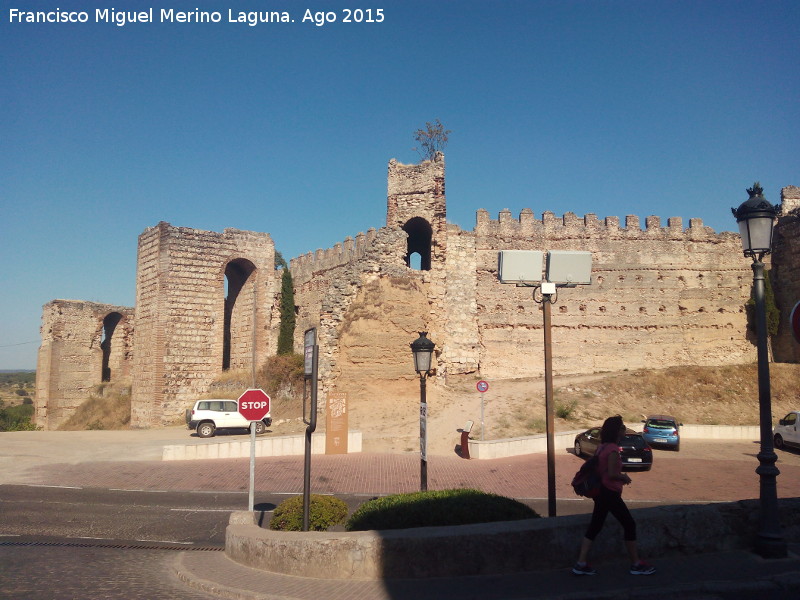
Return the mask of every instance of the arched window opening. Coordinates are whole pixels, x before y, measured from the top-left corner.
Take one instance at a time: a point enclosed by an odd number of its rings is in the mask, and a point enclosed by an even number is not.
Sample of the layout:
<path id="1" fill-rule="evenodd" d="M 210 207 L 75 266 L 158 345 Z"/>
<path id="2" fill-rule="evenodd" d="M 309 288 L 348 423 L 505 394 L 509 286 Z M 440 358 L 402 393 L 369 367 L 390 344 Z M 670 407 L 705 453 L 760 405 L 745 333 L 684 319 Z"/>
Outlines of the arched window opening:
<path id="1" fill-rule="evenodd" d="M 222 366 L 223 370 L 229 370 L 231 366 L 232 340 L 237 333 L 233 330 L 233 317 L 239 295 L 255 268 L 250 261 L 243 259 L 236 259 L 227 264 L 225 271 L 225 283 L 223 349 L 223 355 Z M 255 305 L 251 303 L 251 310 Z"/>
<path id="2" fill-rule="evenodd" d="M 432 227 L 424 218 L 416 217 L 411 219 L 403 226 L 403 230 L 408 234 L 407 247 L 407 252 L 405 258 L 405 263 L 408 267 L 420 270 L 430 270 L 431 262 Z"/>
<path id="3" fill-rule="evenodd" d="M 111 377 L 110 359 L 112 347 L 112 339 L 116 327 L 122 318 L 121 313 L 113 312 L 107 315 L 103 320 L 103 333 L 100 346 L 102 351 L 102 382 L 111 382 Z"/>

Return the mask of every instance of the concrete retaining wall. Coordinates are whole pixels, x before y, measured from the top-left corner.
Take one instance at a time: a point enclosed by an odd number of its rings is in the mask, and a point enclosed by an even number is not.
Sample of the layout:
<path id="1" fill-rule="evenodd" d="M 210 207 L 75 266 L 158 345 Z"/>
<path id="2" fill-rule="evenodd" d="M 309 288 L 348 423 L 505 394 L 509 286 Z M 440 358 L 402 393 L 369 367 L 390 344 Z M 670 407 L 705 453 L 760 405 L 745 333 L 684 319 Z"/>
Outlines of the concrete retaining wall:
<path id="1" fill-rule="evenodd" d="M 181 460 L 195 460 L 225 458 L 236 458 L 249 457 L 251 453 L 251 442 L 249 436 L 244 436 L 236 441 L 213 439 L 203 443 L 188 445 L 171 445 L 163 447 L 162 461 Z M 255 453 L 256 457 L 263 457 L 301 455 L 305 454 L 305 436 L 300 434 L 295 436 L 257 437 Z M 362 451 L 362 435 L 360 431 L 349 431 L 348 436 L 348 453 L 358 453 Z M 312 439 L 312 454 L 325 454 L 325 445 L 326 439 L 324 434 L 313 434 Z"/>
<path id="2" fill-rule="evenodd" d="M 493 459 L 528 454 L 546 452 L 546 434 L 492 440 L 469 440 L 470 459 Z M 751 439 L 757 442 L 760 438 L 759 426 L 734 426 L 694 425 L 688 424 L 680 427 L 681 439 Z M 555 449 L 559 451 L 564 448 L 573 448 L 575 435 L 585 430 L 574 430 L 566 432 L 557 432 L 554 437 Z M 641 431 L 641 424 L 630 427 L 635 430 Z"/>
<path id="3" fill-rule="evenodd" d="M 250 457 L 250 439 L 243 436 L 240 440 L 230 441 L 216 438 L 200 443 L 185 445 L 170 445 L 163 448 L 162 460 L 193 460 Z M 546 452 L 546 434 L 483 441 L 470 439 L 469 444 L 470 458 L 475 459 L 491 459 Z M 735 426 L 685 425 L 681 427 L 682 439 L 751 439 L 757 442 L 760 438 L 759 426 Z M 304 435 L 297 436 L 259 437 L 256 443 L 256 457 L 264 457 L 298 455 L 304 454 Z M 584 430 L 574 430 L 566 432 L 557 432 L 554 437 L 556 451 L 573 447 L 575 435 Z M 362 433 L 358 431 L 350 431 L 348 435 L 348 453 L 357 453 L 362 451 Z M 312 454 L 325 454 L 325 441 L 324 432 L 312 435 Z"/>
<path id="4" fill-rule="evenodd" d="M 255 523 L 257 513 L 237 512 L 232 514 L 226 533 L 226 553 L 229 558 L 246 566 L 280 574 L 327 579 L 419 578 L 503 574 L 569 566 L 574 560 L 589 519 L 588 515 L 582 515 L 449 527 L 437 527 L 400 530 L 332 533 L 328 532 L 278 532 L 260 528 Z M 757 528 L 759 501 L 747 501 L 702 505 L 677 505 L 633 510 L 639 533 L 639 544 L 642 554 L 655 559 L 666 556 L 751 548 Z M 625 556 L 621 529 L 615 520 L 609 519 L 593 548 L 593 556 Z M 786 540 L 800 540 L 800 498 L 780 500 L 780 512 Z"/>

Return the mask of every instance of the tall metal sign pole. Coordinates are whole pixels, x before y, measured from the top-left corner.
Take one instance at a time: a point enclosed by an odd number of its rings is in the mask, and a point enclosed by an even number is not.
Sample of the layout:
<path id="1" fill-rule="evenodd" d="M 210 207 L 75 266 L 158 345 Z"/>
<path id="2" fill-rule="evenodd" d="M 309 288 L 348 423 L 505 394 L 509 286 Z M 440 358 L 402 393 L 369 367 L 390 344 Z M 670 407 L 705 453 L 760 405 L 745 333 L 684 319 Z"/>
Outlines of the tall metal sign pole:
<path id="1" fill-rule="evenodd" d="M 477 381 L 476 387 L 481 396 L 481 441 L 484 441 L 484 436 L 485 428 L 484 417 L 485 395 L 489 388 L 488 382 L 484 380 Z"/>
<path id="2" fill-rule="evenodd" d="M 318 353 L 319 349 L 317 344 L 316 327 L 306 330 L 304 337 L 304 382 L 303 405 L 303 421 L 307 425 L 305 437 L 304 481 L 303 504 L 303 531 L 309 531 L 310 511 L 310 482 L 311 460 L 311 437 L 316 428 L 317 422 L 318 360 Z M 305 385 L 310 381 L 310 405 L 307 412 Z"/>
<path id="3" fill-rule="evenodd" d="M 551 317 L 552 293 L 544 293 L 545 285 L 542 285 L 542 297 L 544 340 L 545 391 L 546 430 L 547 434 L 546 440 L 548 473 L 548 516 L 556 516 L 555 469 L 554 417 L 553 398 L 552 363 L 552 334 Z M 552 285 L 553 293 L 556 286 Z"/>
<path id="4" fill-rule="evenodd" d="M 557 297 L 557 287 L 574 287 L 579 284 L 583 285 L 591 283 L 591 253 L 579 251 L 548 251 L 544 274 L 541 267 L 545 254 L 541 251 L 529 251 L 511 250 L 500 252 L 498 256 L 498 277 L 501 283 L 514 284 L 519 287 L 535 287 L 533 297 L 536 302 L 542 304 L 543 312 L 545 380 L 545 403 L 547 438 L 548 498 L 548 516 L 556 517 L 554 417 L 553 403 L 551 306 Z"/>

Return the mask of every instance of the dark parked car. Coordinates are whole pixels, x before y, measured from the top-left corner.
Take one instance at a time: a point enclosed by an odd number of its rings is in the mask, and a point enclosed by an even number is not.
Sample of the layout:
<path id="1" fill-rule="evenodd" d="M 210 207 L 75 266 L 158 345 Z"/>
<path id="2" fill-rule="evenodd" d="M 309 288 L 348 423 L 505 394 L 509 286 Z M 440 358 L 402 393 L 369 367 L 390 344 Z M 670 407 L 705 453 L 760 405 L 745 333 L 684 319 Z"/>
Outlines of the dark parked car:
<path id="1" fill-rule="evenodd" d="M 673 448 L 678 452 L 680 448 L 680 438 L 679 427 L 683 424 L 678 422 L 676 418 L 668 415 L 650 415 L 643 421 L 644 425 L 642 434 L 647 443 L 653 447 L 661 446 Z"/>
<path id="2" fill-rule="evenodd" d="M 640 433 L 627 429 L 620 444 L 622 465 L 623 469 L 633 469 L 650 470 L 653 460 L 652 450 Z M 576 456 L 586 455 L 593 456 L 600 444 L 600 427 L 595 427 L 577 435 L 575 439 L 574 448 Z"/>

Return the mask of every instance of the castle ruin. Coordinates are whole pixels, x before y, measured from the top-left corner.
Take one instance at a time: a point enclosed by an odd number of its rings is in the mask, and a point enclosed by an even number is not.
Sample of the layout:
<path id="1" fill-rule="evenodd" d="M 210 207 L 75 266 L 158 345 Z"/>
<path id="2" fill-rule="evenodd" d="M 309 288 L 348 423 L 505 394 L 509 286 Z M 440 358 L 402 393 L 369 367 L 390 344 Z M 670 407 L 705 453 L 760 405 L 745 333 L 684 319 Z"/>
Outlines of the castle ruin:
<path id="1" fill-rule="evenodd" d="M 436 344 L 434 382 L 445 386 L 448 376 L 471 374 L 486 378 L 538 377 L 543 373 L 542 317 L 529 289 L 499 284 L 496 259 L 500 250 L 579 250 L 592 252 L 592 285 L 561 290 L 553 314 L 553 366 L 558 375 L 686 365 L 722 365 L 754 362 L 756 353 L 745 310 L 753 274 L 737 233 L 716 233 L 697 219 L 670 218 L 663 225 L 659 217 L 610 217 L 540 214 L 526 208 L 516 218 L 506 209 L 495 219 L 480 209 L 472 232 L 446 222 L 445 157 L 440 153 L 416 166 L 389 161 L 386 226 L 346 238 L 341 244 L 291 259 L 297 317 L 295 349 L 301 351 L 306 328 L 317 327 L 320 350 L 321 403 L 333 391 L 349 391 L 386 381 L 413 378 L 408 344 L 423 329 Z M 171 423 L 226 370 L 259 368 L 276 349 L 281 272 L 274 269 L 275 248 L 269 234 L 227 229 L 221 234 L 161 223 L 139 236 L 135 308 L 56 299 L 44 306 L 37 373 L 36 424 L 56 429 L 76 410 L 93 386 L 127 376 L 131 382 L 131 426 L 156 427 Z M 772 282 L 783 323 L 772 343 L 775 361 L 800 362 L 800 350 L 787 327 L 789 312 L 800 297 L 800 187 L 783 187 L 771 264 Z"/>

